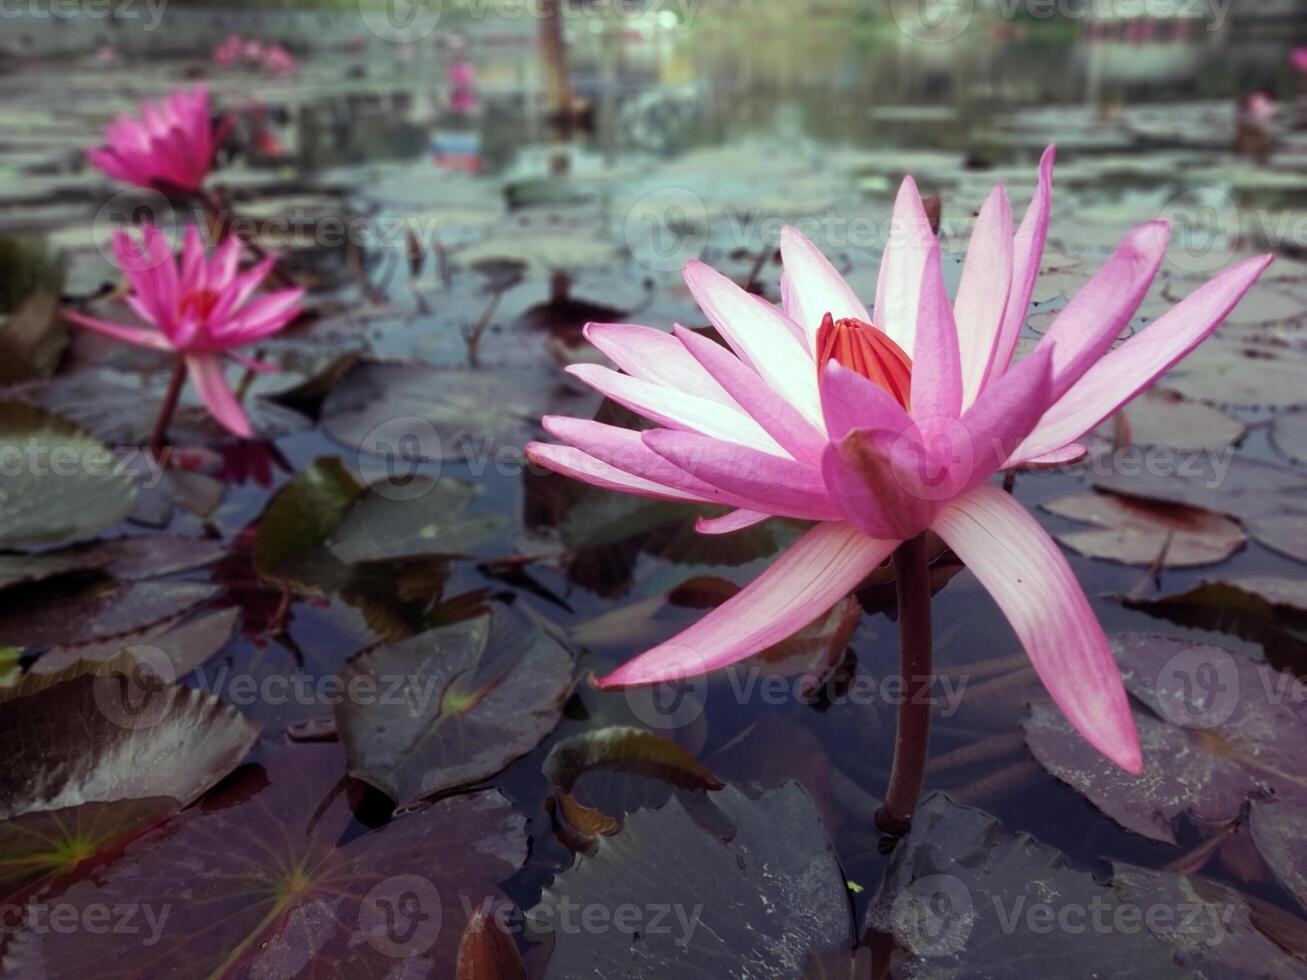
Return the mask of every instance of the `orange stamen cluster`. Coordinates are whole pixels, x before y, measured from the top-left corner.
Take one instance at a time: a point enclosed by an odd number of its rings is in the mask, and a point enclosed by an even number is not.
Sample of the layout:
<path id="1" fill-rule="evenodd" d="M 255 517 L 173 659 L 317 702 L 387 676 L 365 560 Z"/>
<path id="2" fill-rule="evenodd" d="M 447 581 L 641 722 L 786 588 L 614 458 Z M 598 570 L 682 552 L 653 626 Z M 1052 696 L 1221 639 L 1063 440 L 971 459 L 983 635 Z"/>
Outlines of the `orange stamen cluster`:
<path id="1" fill-rule="evenodd" d="M 860 320 L 853 318 L 842 318 L 836 322 L 828 312 L 824 318 L 817 337 L 817 361 L 819 376 L 830 361 L 834 360 L 878 385 L 895 397 L 904 408 L 909 407 L 912 360 L 883 332 Z"/>

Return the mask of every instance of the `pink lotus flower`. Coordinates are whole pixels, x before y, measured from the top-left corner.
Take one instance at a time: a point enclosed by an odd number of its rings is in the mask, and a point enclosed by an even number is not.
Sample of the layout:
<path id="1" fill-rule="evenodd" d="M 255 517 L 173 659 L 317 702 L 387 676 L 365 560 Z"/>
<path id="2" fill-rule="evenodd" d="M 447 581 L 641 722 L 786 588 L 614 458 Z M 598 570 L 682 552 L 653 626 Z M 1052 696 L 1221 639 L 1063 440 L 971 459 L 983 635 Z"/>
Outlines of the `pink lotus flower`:
<path id="1" fill-rule="evenodd" d="M 1290 55 L 1290 62 L 1294 69 L 1301 73 L 1307 74 L 1307 47 L 1298 47 L 1291 50 Z"/>
<path id="2" fill-rule="evenodd" d="M 940 248 L 912 179 L 903 182 L 871 312 L 816 247 L 791 228 L 781 237 L 783 309 L 778 309 L 699 262 L 686 266 L 685 281 L 729 349 L 679 326 L 670 334 L 637 325 L 589 324 L 586 334 L 625 374 L 597 365 L 573 365 L 569 372 L 659 426 L 644 433 L 575 418 L 547 417 L 544 427 L 565 445 L 530 444 L 526 455 L 543 466 L 601 487 L 662 499 L 734 507 L 728 516 L 699 522 L 702 533 L 726 534 L 778 515 L 817 524 L 748 587 L 678 636 L 638 656 L 598 682 L 603 688 L 647 684 L 708 672 L 748 657 L 803 628 L 855 588 L 903 542 L 931 529 L 952 548 L 999 603 L 1055 702 L 1086 739 L 1127 771 L 1140 771 L 1140 750 L 1126 695 L 1106 638 L 1061 551 L 1022 505 L 986 481 L 1001 469 L 1076 460 L 1086 451 L 1075 442 L 1149 385 L 1215 329 L 1271 260 L 1252 258 L 1222 273 L 1116 350 L 1108 350 L 1137 310 L 1163 260 L 1168 226 L 1160 221 L 1140 225 L 1059 315 L 1034 353 L 1012 364 L 1043 254 L 1049 219 L 1053 148 L 1042 159 L 1038 190 L 1015 236 L 1005 190 L 996 187 L 979 214 L 955 299 L 950 303 L 941 273 Z"/>
<path id="3" fill-rule="evenodd" d="M 106 131 L 106 145 L 87 154 L 89 163 L 113 178 L 138 186 L 153 188 L 173 188 L 188 192 L 199 192 L 212 166 L 216 152 L 226 132 L 225 126 L 215 129 L 210 120 L 210 105 L 207 91 L 201 86 L 190 93 L 178 91 L 159 103 L 141 105 L 141 119 L 121 115 Z"/>
<path id="4" fill-rule="evenodd" d="M 246 42 L 238 35 L 232 35 L 214 50 L 213 58 L 214 62 L 220 65 L 228 65 L 238 63 L 243 57 Z"/>
<path id="5" fill-rule="evenodd" d="M 244 273 L 240 272 L 241 245 L 235 238 L 228 238 L 207 263 L 201 236 L 194 225 L 188 229 L 179 265 L 164 235 L 155 228 L 145 227 L 143 245 L 139 247 L 126 233 L 118 232 L 113 244 L 116 260 L 125 273 L 132 290 L 124 302 L 153 329 L 109 323 L 69 311 L 64 315 L 74 323 L 114 338 L 160 351 L 173 351 L 183 358 L 191 380 L 214 419 L 234 434 L 247 439 L 253 434 L 248 419 L 226 380 L 222 354 L 257 372 L 276 369 L 233 352 L 234 348 L 260 340 L 282 330 L 299 315 L 304 290 L 292 289 L 250 299 L 274 266 L 270 258 Z"/>
<path id="6" fill-rule="evenodd" d="M 263 52 L 262 63 L 265 68 L 274 74 L 283 75 L 293 73 L 298 67 L 297 61 L 286 48 L 280 45 L 272 45 Z"/>

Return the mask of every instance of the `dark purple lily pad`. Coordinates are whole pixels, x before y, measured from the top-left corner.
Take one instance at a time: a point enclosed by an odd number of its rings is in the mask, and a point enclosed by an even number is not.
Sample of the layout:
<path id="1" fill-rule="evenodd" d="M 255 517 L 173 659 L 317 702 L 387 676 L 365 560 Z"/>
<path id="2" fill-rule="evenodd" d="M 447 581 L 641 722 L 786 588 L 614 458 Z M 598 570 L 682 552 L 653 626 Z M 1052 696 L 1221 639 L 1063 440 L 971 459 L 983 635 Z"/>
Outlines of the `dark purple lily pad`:
<path id="1" fill-rule="evenodd" d="M 324 978 L 447 976 L 468 919 L 483 908 L 499 910 L 507 901 L 495 886 L 515 872 L 526 857 L 525 821 L 494 791 L 455 797 L 359 836 L 350 803 L 351 788 L 340 776 L 340 750 L 333 746 L 300 746 L 277 750 L 261 768 L 250 767 L 205 804 L 174 819 L 158 833 L 144 838 L 93 880 L 77 882 L 63 893 L 60 903 L 78 911 L 130 904 L 142 911 L 138 931 L 52 935 L 30 913 L 11 945 L 11 964 L 28 974 L 122 978 L 149 976 L 300 976 Z"/>
<path id="2" fill-rule="evenodd" d="M 35 661 L 29 672 L 34 675 L 55 673 L 73 665 L 78 661 L 101 662 L 109 660 L 123 651 L 135 648 L 148 648 L 150 655 L 156 659 L 161 653 L 170 666 L 171 677 L 179 679 L 202 665 L 226 646 L 233 634 L 240 616 L 239 608 L 229 608 L 164 621 L 149 628 L 110 639 L 83 644 L 57 647 L 48 650 Z"/>
<path id="3" fill-rule="evenodd" d="M 1110 882 L 1100 883 L 1092 873 L 1069 866 L 1066 856 L 1024 834 L 1011 834 L 983 810 L 958 806 L 939 794 L 927 798 L 916 814 L 912 833 L 898 844 L 881 887 L 868 910 L 867 926 L 894 939 L 897 947 L 887 971 L 891 977 L 927 980 L 938 978 L 1010 976 L 1016 963 L 1022 974 L 1034 977 L 1086 976 L 1155 978 L 1230 977 L 1298 977 L 1302 968 L 1252 925 L 1248 905 L 1231 889 L 1200 879 L 1115 864 Z"/>
<path id="4" fill-rule="evenodd" d="M 150 659 L 124 654 L 104 664 L 81 663 L 54 675 L 24 678 L 17 686 L 0 691 L 0 740 L 6 745 L 7 763 L 0 780 L 0 818 L 70 807 L 87 802 L 169 797 L 186 806 L 237 766 L 257 739 L 257 733 L 237 711 L 195 690 L 161 682 Z"/>
<path id="5" fill-rule="evenodd" d="M 709 830 L 676 797 L 658 810 L 640 810 L 628 816 L 620 833 L 598 839 L 593 853 L 578 856 L 573 867 L 557 877 L 527 918 L 535 930 L 553 935 L 555 948 L 545 972 L 545 978 L 591 977 L 597 980 L 654 980 L 672 976 L 694 980 L 714 980 L 726 976 L 799 977 L 809 954 L 852 944 L 849 902 L 843 876 L 811 800 L 797 784 L 789 783 L 753 799 L 733 785 L 709 795 L 719 814 Z M 600 909 L 608 918 L 603 929 L 583 927 L 585 911 Z"/>
<path id="6" fill-rule="evenodd" d="M 1294 897 L 1303 908 L 1307 910 L 1307 816 L 1301 806 L 1291 801 L 1258 801 L 1253 803 L 1249 817 L 1249 826 L 1255 846 L 1277 878 Z"/>
<path id="7" fill-rule="evenodd" d="M 345 691 L 369 692 L 343 698 L 335 707 L 337 732 L 348 756 L 350 774 L 377 787 L 401 805 L 486 779 L 535 747 L 556 725 L 573 682 L 573 656 L 554 636 L 501 608 L 493 613 L 425 632 L 400 643 L 362 654 L 341 672 Z"/>
<path id="8" fill-rule="evenodd" d="M 1307 801 L 1307 776 L 1303 776 L 1300 754 L 1307 741 L 1307 687 L 1293 677 L 1223 649 L 1178 638 L 1126 633 L 1112 641 L 1133 706 L 1143 753 L 1144 771 L 1136 777 L 1116 767 L 1083 740 L 1050 702 L 1035 702 L 1024 725 L 1027 743 L 1040 764 L 1127 829 L 1159 841 L 1175 843 L 1174 820 L 1185 812 L 1206 823 L 1224 823 L 1236 819 L 1248 798 L 1272 794 Z"/>
<path id="9" fill-rule="evenodd" d="M 1229 518 L 1206 511 L 1134 500 L 1114 494 L 1077 494 L 1044 502 L 1040 506 L 1058 516 L 1097 525 L 1093 528 L 1058 532 L 1055 536 L 1063 544 L 1083 555 L 1134 565 L 1150 566 L 1161 556 L 1160 567 L 1186 567 L 1220 563 L 1245 546 L 1246 539 L 1240 526 Z"/>
<path id="10" fill-rule="evenodd" d="M 10 589 L 0 595 L 0 643 L 27 646 L 56 646 L 85 644 L 121 637 L 175 618 L 214 597 L 219 591 L 217 587 L 201 583 L 181 581 L 123 583 L 103 581 L 69 592 L 42 592 L 40 601 L 33 601 L 28 588 Z"/>

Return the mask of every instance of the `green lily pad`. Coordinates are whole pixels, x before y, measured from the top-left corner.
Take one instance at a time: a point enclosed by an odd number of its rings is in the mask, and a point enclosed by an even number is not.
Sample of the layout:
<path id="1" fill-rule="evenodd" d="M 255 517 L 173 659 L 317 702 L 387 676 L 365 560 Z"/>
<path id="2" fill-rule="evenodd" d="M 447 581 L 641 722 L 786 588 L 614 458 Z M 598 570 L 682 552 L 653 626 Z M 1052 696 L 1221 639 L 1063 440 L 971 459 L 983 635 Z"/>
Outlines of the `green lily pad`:
<path id="1" fill-rule="evenodd" d="M 0 469 L 0 549 L 64 544 L 86 539 L 125 520 L 131 512 L 136 492 L 135 484 L 111 451 L 74 423 L 33 406 L 10 402 L 0 404 L 0 459 L 7 464 Z"/>

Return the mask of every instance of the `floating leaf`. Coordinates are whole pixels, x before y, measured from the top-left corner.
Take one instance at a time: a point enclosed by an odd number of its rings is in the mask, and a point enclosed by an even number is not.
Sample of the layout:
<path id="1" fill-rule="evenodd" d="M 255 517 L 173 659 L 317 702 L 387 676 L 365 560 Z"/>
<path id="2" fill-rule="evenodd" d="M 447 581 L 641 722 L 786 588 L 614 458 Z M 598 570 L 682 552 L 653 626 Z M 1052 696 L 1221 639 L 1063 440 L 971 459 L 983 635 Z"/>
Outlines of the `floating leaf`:
<path id="1" fill-rule="evenodd" d="M 1135 565 L 1151 566 L 1162 555 L 1161 567 L 1187 567 L 1217 563 L 1224 560 L 1244 546 L 1246 539 L 1239 525 L 1228 518 L 1205 511 L 1133 500 L 1113 494 L 1082 494 L 1057 498 L 1040 505 L 1058 516 L 1099 525 L 1099 529 L 1059 532 L 1054 535 L 1062 544 L 1084 555 Z"/>
<path id="2" fill-rule="evenodd" d="M 479 909 L 499 910 L 507 901 L 495 886 L 519 868 L 526 856 L 525 822 L 498 792 L 490 791 L 449 799 L 360 836 L 340 774 L 340 752 L 335 746 L 298 746 L 274 751 L 261 769 L 251 766 L 202 807 L 178 816 L 161 832 L 144 839 L 91 881 L 77 882 L 59 900 L 80 914 L 88 908 L 148 905 L 154 916 L 148 937 L 143 915 L 137 930 L 52 936 L 40 928 L 23 928 L 12 938 L 11 961 L 20 973 L 60 976 L 138 977 L 144 975 L 235 976 L 303 975 L 335 977 L 438 975 L 454 962 L 467 919 Z"/>
<path id="3" fill-rule="evenodd" d="M 298 585 L 312 583 L 317 576 L 318 549 L 336 529 L 351 505 L 366 489 L 337 457 L 321 457 L 299 473 L 273 497 L 261 519 L 253 559 L 255 570 L 262 576 L 279 581 L 289 580 Z"/>
<path id="4" fill-rule="evenodd" d="M 939 978 L 1008 976 L 1016 962 L 1028 976 L 1132 976 L 1156 978 L 1300 976 L 1300 966 L 1253 926 L 1248 905 L 1234 891 L 1209 881 L 1115 863 L 1111 880 L 1101 884 L 1091 873 L 1072 868 L 1064 855 L 1024 834 L 1012 835 L 985 811 L 957 805 L 935 793 L 916 811 L 912 833 L 897 844 L 885 880 L 868 910 L 868 926 L 893 937 L 898 948 L 888 968 L 890 977 L 932 980 Z"/>
<path id="5" fill-rule="evenodd" d="M 1307 817 L 1300 804 L 1290 801 L 1254 801 L 1249 814 L 1249 826 L 1255 846 L 1276 877 L 1297 900 L 1302 908 L 1307 909 Z"/>
<path id="6" fill-rule="evenodd" d="M 408 465 L 423 461 L 468 461 L 481 466 L 494 465 L 507 450 L 511 466 L 523 464 L 518 448 L 539 434 L 538 420 L 547 407 L 549 387 L 543 386 L 538 373 L 445 369 L 425 365 L 367 361 L 353 366 L 328 394 L 322 407 L 322 426 L 327 435 L 346 446 Z"/>
<path id="7" fill-rule="evenodd" d="M 1153 387 L 1121 409 L 1128 424 L 1129 444 L 1144 446 L 1166 446 L 1181 450 L 1228 446 L 1240 441 L 1248 430 L 1242 423 L 1228 415 L 1208 406 L 1187 400 L 1176 392 Z"/>
<path id="8" fill-rule="evenodd" d="M 478 489 L 470 483 L 446 477 L 438 479 L 418 474 L 405 485 L 402 498 L 395 498 L 376 491 L 362 494 L 357 498 L 327 542 L 327 548 L 343 562 L 377 561 L 423 555 L 459 556 L 497 534 L 505 522 L 499 517 L 466 517 L 462 512 L 478 495 Z"/>
<path id="9" fill-rule="evenodd" d="M 68 330 L 59 312 L 59 292 L 38 292 L 30 296 L 6 317 L 0 317 L 0 383 L 19 382 L 51 376 L 68 342 Z"/>
<path id="10" fill-rule="evenodd" d="M 1164 378 L 1166 386 L 1191 399 L 1216 404 L 1270 408 L 1287 408 L 1303 404 L 1307 396 L 1307 355 L 1295 351 L 1250 345 L 1241 345 L 1215 338 L 1200 346 Z"/>
<path id="11" fill-rule="evenodd" d="M 78 661 L 101 662 L 110 660 L 123 651 L 144 650 L 157 661 L 161 655 L 170 665 L 171 675 L 179 679 L 199 667 L 225 647 L 231 638 L 240 617 L 239 608 L 229 608 L 193 616 L 171 619 L 147 628 L 110 639 L 82 644 L 52 648 L 40 656 L 29 671 L 33 674 L 51 674 L 69 667 Z"/>
<path id="12" fill-rule="evenodd" d="M 723 976 L 798 977 L 809 954 L 851 944 L 849 904 L 842 874 L 812 803 L 798 785 L 789 784 L 752 799 L 733 785 L 711 795 L 714 806 L 733 828 L 728 839 L 702 826 L 675 797 L 658 810 L 640 810 L 628 816 L 620 833 L 598 838 L 593 853 L 578 856 L 572 868 L 555 878 L 527 919 L 539 930 L 553 930 L 555 947 L 544 977 L 649 980 L 673 976 L 696 980 L 716 980 Z M 621 920 L 614 916 L 599 933 L 581 929 L 573 922 L 576 908 L 659 910 L 656 922 L 651 913 Z"/>
<path id="13" fill-rule="evenodd" d="M 74 423 L 33 406 L 10 402 L 0 403 L 0 457 L 10 461 L 0 474 L 0 547 L 9 548 L 57 545 L 85 539 L 124 520 L 130 514 L 136 491 L 131 477 L 123 470 L 113 453 Z"/>
<path id="14" fill-rule="evenodd" d="M 368 652 L 352 661 L 341 674 L 344 689 L 377 692 L 373 697 L 347 697 L 335 706 L 337 730 L 350 762 L 350 774 L 377 787 L 401 805 L 486 779 L 535 747 L 557 723 L 572 683 L 573 655 L 551 635 L 502 609 L 494 613 L 429 631 L 397 644 Z"/>
<path id="15" fill-rule="evenodd" d="M 0 597 L 0 641 L 14 645 L 41 646 L 77 645 L 112 639 L 136 632 L 174 618 L 212 598 L 218 593 L 217 587 L 197 582 L 171 581 L 124 583 L 101 581 L 72 590 L 55 592 L 48 586 L 29 586 L 6 590 Z M 32 588 L 41 588 L 40 601 L 33 601 Z"/>
<path id="16" fill-rule="evenodd" d="M 1270 438 L 1272 443 L 1281 454 L 1291 461 L 1299 465 L 1307 465 L 1307 412 L 1295 412 L 1282 415 L 1276 418 L 1271 429 Z"/>
<path id="17" fill-rule="evenodd" d="M 1224 823 L 1236 819 L 1248 798 L 1270 792 L 1307 802 L 1307 776 L 1302 776 L 1301 749 L 1307 742 L 1307 687 L 1292 677 L 1217 647 L 1176 638 L 1142 634 L 1124 634 L 1112 640 L 1133 705 L 1143 756 L 1143 772 L 1137 777 L 1113 765 L 1079 736 L 1056 707 L 1047 702 L 1035 702 L 1024 725 L 1028 746 L 1044 768 L 1082 794 L 1125 828 L 1159 841 L 1175 843 L 1174 820 L 1185 812 L 1206 823 Z"/>
<path id="18" fill-rule="evenodd" d="M 6 747 L 7 763 L 0 781 L 0 819 L 30 812 L 56 810 L 84 803 L 167 796 L 187 805 L 234 768 L 251 748 L 258 735 L 235 710 L 195 690 L 166 683 L 159 678 L 167 675 L 152 660 L 127 654 L 103 664 L 78 664 L 58 674 L 26 678 L 16 686 L 0 692 L 0 739 Z"/>
<path id="19" fill-rule="evenodd" d="M 711 772 L 675 742 L 649 731 L 625 726 L 613 726 L 584 732 L 555 743 L 544 763 L 543 771 L 553 787 L 552 805 L 556 819 L 564 823 L 558 829 L 566 844 L 574 849 L 587 848 L 597 835 L 614 833 L 620 826 L 616 819 L 577 800 L 572 794 L 577 783 L 585 772 L 597 769 L 614 770 L 651 778 L 669 787 L 712 790 L 720 789 L 723 785 Z"/>
<path id="20" fill-rule="evenodd" d="M 1180 504 L 1228 515 L 1239 520 L 1247 532 L 1265 546 L 1303 561 L 1307 561 L 1307 474 L 1242 457 L 1224 457 L 1206 453 L 1193 453 L 1178 457 L 1173 466 L 1097 474 L 1093 479 L 1096 487 L 1132 497 Z"/>

